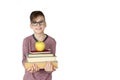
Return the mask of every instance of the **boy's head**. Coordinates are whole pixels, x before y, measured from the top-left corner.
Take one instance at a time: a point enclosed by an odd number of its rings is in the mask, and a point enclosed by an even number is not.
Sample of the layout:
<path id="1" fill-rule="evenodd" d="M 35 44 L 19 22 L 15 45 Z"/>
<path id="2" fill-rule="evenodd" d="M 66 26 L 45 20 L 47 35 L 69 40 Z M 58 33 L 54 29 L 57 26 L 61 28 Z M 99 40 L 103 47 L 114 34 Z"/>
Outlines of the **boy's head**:
<path id="1" fill-rule="evenodd" d="M 45 21 L 45 17 L 42 11 L 33 11 L 30 16 L 30 21 L 31 23 L 34 22 L 37 17 L 42 16 L 44 19 Z"/>
<path id="2" fill-rule="evenodd" d="M 40 11 L 33 11 L 30 16 L 30 23 L 31 21 L 30 26 L 32 30 L 33 28 L 34 33 L 37 34 L 43 34 L 44 32 L 44 30 L 46 26 L 45 18 L 44 14 Z"/>

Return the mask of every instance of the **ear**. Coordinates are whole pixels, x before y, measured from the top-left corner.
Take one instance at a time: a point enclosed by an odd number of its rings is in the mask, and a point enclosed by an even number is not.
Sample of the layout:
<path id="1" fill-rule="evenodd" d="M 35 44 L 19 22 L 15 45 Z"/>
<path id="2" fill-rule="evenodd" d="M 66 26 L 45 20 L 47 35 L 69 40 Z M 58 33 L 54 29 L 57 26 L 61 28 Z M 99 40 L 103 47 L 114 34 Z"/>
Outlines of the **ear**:
<path id="1" fill-rule="evenodd" d="M 45 29 L 47 25 L 45 21 Z"/>
<path id="2" fill-rule="evenodd" d="M 30 28 L 32 29 L 32 24 L 30 24 Z"/>

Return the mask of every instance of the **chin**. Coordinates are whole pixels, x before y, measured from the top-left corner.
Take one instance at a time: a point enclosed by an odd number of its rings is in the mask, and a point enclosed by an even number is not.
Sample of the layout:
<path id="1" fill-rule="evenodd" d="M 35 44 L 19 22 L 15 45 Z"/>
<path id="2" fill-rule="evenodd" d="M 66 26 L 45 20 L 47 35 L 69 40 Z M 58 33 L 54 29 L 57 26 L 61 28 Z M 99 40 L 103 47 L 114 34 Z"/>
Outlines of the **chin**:
<path id="1" fill-rule="evenodd" d="M 44 33 L 41 31 L 37 32 L 39 31 L 34 32 L 38 34 Z"/>

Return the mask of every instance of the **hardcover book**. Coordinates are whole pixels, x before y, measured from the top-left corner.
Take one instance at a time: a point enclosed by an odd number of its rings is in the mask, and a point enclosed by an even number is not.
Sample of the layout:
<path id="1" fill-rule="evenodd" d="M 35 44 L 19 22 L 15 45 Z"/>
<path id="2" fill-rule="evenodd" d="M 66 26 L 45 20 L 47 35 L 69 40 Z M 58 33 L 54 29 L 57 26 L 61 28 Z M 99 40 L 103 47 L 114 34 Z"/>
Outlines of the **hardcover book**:
<path id="1" fill-rule="evenodd" d="M 43 51 L 36 51 L 36 50 L 29 52 L 32 54 L 43 53 L 51 53 L 51 50 L 49 49 L 47 49 Z"/>
<path id="2" fill-rule="evenodd" d="M 31 54 L 31 53 L 26 56 L 31 57 L 39 57 L 50 56 L 54 56 L 54 54 L 48 53 L 41 53 Z"/>
<path id="3" fill-rule="evenodd" d="M 27 61 L 30 62 L 43 62 L 52 61 L 56 61 L 56 56 L 46 56 L 42 57 L 27 57 Z"/>
<path id="4" fill-rule="evenodd" d="M 33 64 L 37 64 L 39 68 L 40 69 L 44 69 L 46 65 L 46 62 L 35 62 L 37 63 L 33 62 L 35 63 L 30 62 L 26 62 L 24 66 L 25 66 L 26 69 L 30 68 L 32 65 Z M 52 61 L 51 63 L 54 67 L 55 68 L 57 69 L 58 67 L 58 62 L 56 61 Z"/>

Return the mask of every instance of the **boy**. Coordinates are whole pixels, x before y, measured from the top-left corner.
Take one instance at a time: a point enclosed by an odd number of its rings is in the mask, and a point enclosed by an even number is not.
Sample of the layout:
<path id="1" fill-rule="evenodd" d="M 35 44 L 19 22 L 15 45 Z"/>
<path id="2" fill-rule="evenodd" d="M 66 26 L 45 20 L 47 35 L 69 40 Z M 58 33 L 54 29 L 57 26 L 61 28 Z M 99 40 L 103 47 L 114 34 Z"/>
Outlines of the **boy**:
<path id="1" fill-rule="evenodd" d="M 55 54 L 56 48 L 56 43 L 55 39 L 44 33 L 44 29 L 46 28 L 46 23 L 44 14 L 40 11 L 33 11 L 30 16 L 30 27 L 33 31 L 35 33 L 31 35 L 25 38 L 24 37 L 23 44 L 23 58 L 22 60 L 23 66 L 26 61 L 26 55 L 30 52 L 35 50 L 35 42 L 39 41 L 43 41 L 44 42 L 46 46 L 45 49 L 50 49 L 52 54 L 56 55 Z M 54 70 L 53 66 L 50 64 L 50 63 L 49 61 L 46 65 L 45 69 L 38 69 L 38 66 L 35 64 L 33 64 L 31 68 L 25 69 L 25 72 L 23 80 L 52 80 L 52 73 Z"/>

